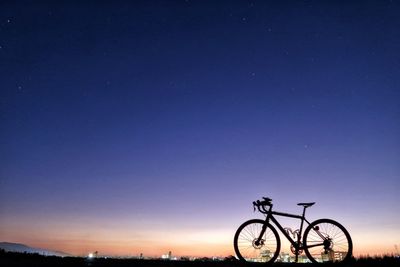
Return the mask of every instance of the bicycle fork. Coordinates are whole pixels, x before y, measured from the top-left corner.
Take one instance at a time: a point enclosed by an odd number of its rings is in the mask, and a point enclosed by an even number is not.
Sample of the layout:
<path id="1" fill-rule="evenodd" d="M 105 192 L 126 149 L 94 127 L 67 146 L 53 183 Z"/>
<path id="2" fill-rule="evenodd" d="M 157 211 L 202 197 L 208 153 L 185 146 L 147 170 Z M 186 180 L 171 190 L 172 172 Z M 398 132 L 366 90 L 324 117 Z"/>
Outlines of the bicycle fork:
<path id="1" fill-rule="evenodd" d="M 258 247 L 258 246 L 263 245 L 264 245 L 264 240 L 262 238 L 264 235 L 267 229 L 267 227 L 269 223 L 269 213 L 266 218 L 265 222 L 262 227 L 261 231 L 258 237 L 254 242 L 254 245 Z"/>
<path id="2" fill-rule="evenodd" d="M 262 239 L 263 236 L 267 228 L 267 224 L 264 224 L 261 230 L 259 237 L 254 241 L 254 245 L 257 247 L 264 245 L 264 241 L 266 241 Z"/>

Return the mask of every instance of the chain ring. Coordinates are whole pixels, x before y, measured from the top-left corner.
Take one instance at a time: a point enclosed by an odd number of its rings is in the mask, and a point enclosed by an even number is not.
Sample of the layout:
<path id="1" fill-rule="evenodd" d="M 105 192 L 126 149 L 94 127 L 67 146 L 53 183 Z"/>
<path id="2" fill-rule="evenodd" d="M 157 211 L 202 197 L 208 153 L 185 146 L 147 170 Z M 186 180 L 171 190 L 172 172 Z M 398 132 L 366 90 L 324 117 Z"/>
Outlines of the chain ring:
<path id="1" fill-rule="evenodd" d="M 293 247 L 293 243 L 290 247 L 291 252 L 295 255 L 296 253 L 296 249 L 294 245 Z M 301 249 L 298 250 L 298 255 L 301 255 L 303 252 L 303 250 Z M 298 244 L 297 240 L 295 243 Z M 301 247 L 301 242 L 300 245 Z"/>

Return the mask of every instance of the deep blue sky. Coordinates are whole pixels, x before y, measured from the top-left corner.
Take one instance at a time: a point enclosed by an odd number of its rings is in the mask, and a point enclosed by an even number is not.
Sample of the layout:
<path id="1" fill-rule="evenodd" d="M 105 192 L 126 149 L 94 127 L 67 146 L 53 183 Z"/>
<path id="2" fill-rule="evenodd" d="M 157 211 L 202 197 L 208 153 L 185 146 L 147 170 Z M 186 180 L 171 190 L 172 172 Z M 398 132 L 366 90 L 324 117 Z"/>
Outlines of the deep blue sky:
<path id="1" fill-rule="evenodd" d="M 314 216 L 332 217 L 343 222 L 354 236 L 359 253 L 369 251 L 366 240 L 374 237 L 370 234 L 387 235 L 387 244 L 382 243 L 382 251 L 389 251 L 397 244 L 399 215 L 392 213 L 399 203 L 400 69 L 400 3 L 388 1 L 278 1 L 99 1 L 36 1 L 3 1 L 0 5 L 0 67 L 1 113 L 0 150 L 0 239 L 50 246 L 78 253 L 86 253 L 85 248 L 63 247 L 64 239 L 55 233 L 75 233 L 75 240 L 88 240 L 88 247 L 101 246 L 102 239 L 96 240 L 77 222 L 86 221 L 95 227 L 105 221 L 110 222 L 109 235 L 115 237 L 114 231 L 133 231 L 140 228 L 175 235 L 174 225 L 205 233 L 211 229 L 225 229 L 229 243 L 235 229 L 242 220 L 252 217 L 250 202 L 264 195 L 275 199 L 277 208 L 299 212 L 294 203 L 302 201 L 315 201 L 321 206 L 314 209 Z M 49 231 L 39 236 L 29 235 L 38 225 Z M 142 245 L 132 237 L 129 252 Z M 160 242 L 149 237 L 147 241 L 156 248 Z M 175 244 L 183 254 L 197 253 L 188 248 L 184 251 Z M 148 225 L 162 217 L 163 224 Z M 125 250 L 106 247 L 122 255 Z M 378 224 L 387 227 L 378 232 Z M 369 217 L 374 208 L 377 216 Z"/>

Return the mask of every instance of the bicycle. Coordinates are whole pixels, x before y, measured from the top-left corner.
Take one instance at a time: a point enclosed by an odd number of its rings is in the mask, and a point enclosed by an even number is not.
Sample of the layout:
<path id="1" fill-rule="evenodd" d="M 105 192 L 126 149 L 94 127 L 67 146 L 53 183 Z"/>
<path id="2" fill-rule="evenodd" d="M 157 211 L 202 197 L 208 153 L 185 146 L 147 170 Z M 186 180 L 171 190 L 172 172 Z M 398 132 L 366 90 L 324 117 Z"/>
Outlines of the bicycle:
<path id="1" fill-rule="evenodd" d="M 234 246 L 235 252 L 239 260 L 246 262 L 257 262 L 272 263 L 278 258 L 281 246 L 281 241 L 277 231 L 270 222 L 272 222 L 288 240 L 291 244 L 291 251 L 295 256 L 295 262 L 298 262 L 299 257 L 304 251 L 309 260 L 314 263 L 321 262 L 337 262 L 348 261 L 352 256 L 352 241 L 349 233 L 342 225 L 335 221 L 330 219 L 320 219 L 310 223 L 305 217 L 305 213 L 307 208 L 315 204 L 315 202 L 305 203 L 298 203 L 299 206 L 303 206 L 303 211 L 302 215 L 298 215 L 273 211 L 272 199 L 265 197 L 261 200 L 253 201 L 253 208 L 266 216 L 266 220 L 254 219 L 247 221 L 240 226 L 237 230 L 234 237 Z M 289 228 L 283 228 L 274 215 L 299 219 L 301 220 L 300 229 L 293 231 Z M 305 221 L 308 225 L 304 231 L 303 240 L 302 236 L 304 223 Z"/>

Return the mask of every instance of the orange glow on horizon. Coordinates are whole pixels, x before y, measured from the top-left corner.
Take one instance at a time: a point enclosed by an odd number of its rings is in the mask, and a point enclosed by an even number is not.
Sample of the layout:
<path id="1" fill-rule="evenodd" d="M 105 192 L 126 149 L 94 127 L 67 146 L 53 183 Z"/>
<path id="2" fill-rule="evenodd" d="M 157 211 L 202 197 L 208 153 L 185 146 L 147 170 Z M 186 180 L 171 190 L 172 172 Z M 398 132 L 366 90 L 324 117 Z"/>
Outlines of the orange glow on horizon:
<path id="1" fill-rule="evenodd" d="M 22 243 L 32 247 L 40 248 L 57 251 L 61 251 L 76 256 L 85 256 L 94 251 L 99 251 L 99 255 L 112 256 L 139 256 L 142 252 L 145 257 L 158 257 L 171 251 L 174 256 L 210 257 L 215 256 L 224 257 L 234 255 L 233 245 L 232 242 L 214 243 L 200 242 L 202 241 L 185 243 L 163 242 L 154 242 L 146 241 L 139 243 L 131 241 L 122 241 L 115 240 L 111 241 L 101 240 L 87 240 L 83 239 L 67 240 L 25 240 L 21 239 L 15 240 L 12 239 L 7 242 Z M 359 244 L 354 244 L 353 253 L 354 257 L 367 256 L 377 256 L 395 253 L 394 246 L 389 244 L 385 245 L 380 244 L 379 246 L 370 244 L 363 245 Z M 289 253 L 289 247 L 283 244 L 281 250 Z"/>
<path id="2" fill-rule="evenodd" d="M 0 241 L 20 243 L 34 247 L 65 252 L 75 256 L 85 256 L 94 251 L 98 251 L 99 255 L 112 256 L 137 256 L 141 254 L 150 257 L 158 257 L 171 251 L 173 255 L 178 257 L 183 256 L 206 257 L 218 256 L 223 257 L 234 255 L 233 242 L 233 236 L 235 232 L 235 227 L 210 229 L 197 227 L 186 227 L 179 225 L 169 226 L 165 224 L 153 225 L 149 228 L 132 225 L 128 219 L 126 223 L 121 221 L 109 224 L 104 222 L 100 223 L 89 221 L 80 224 L 76 224 L 72 222 L 68 225 L 58 221 L 48 226 L 44 221 L 40 224 L 27 224 L 22 220 L 13 220 L 13 222 L 4 220 L 3 224 L 4 228 L 0 230 Z M 388 226 L 384 229 L 377 229 L 369 230 L 365 228 L 352 226 L 354 230 L 350 232 L 353 240 L 353 253 L 355 257 L 368 255 L 373 256 L 395 253 L 395 244 L 399 244 L 397 228 Z M 289 252 L 290 246 L 281 235 L 282 246 L 280 251 Z"/>

